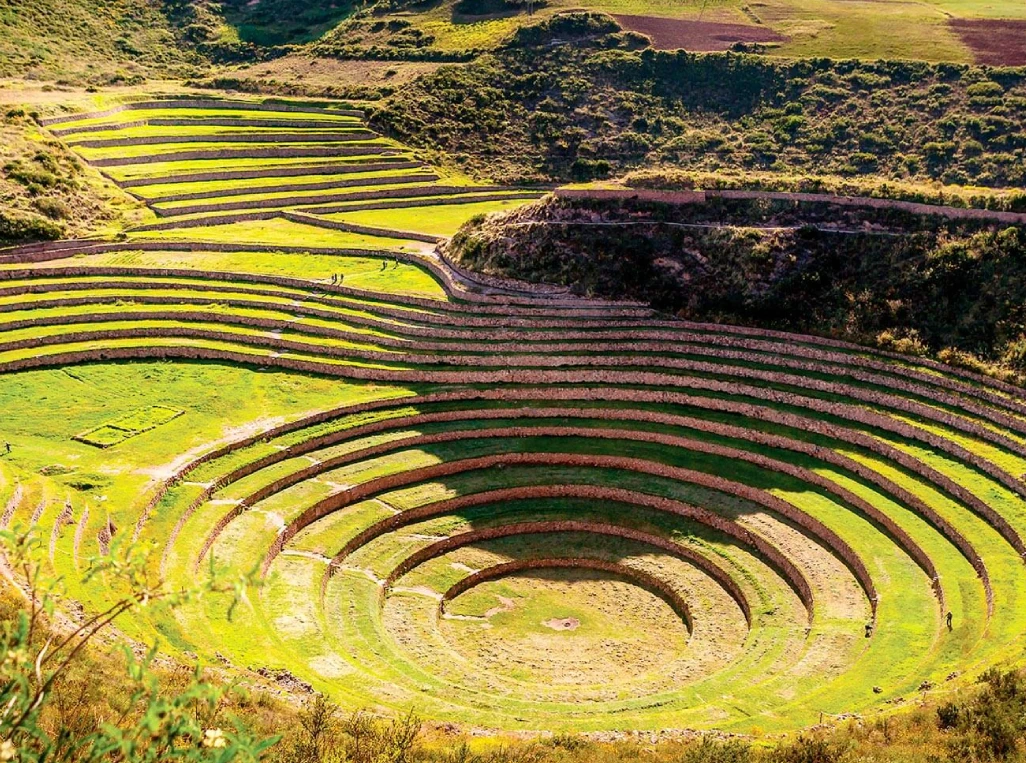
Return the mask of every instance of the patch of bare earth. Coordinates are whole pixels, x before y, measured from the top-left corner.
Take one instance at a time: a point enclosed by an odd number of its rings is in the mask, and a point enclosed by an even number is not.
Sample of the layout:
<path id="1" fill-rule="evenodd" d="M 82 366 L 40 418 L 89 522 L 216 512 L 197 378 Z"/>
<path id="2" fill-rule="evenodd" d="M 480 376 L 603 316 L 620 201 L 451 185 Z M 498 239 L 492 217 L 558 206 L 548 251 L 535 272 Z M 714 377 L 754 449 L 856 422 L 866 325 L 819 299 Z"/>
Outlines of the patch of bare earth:
<path id="1" fill-rule="evenodd" d="M 555 618 L 544 621 L 543 625 L 557 631 L 570 631 L 575 630 L 580 626 L 580 621 L 576 618 L 569 617 L 567 618 Z"/>
<path id="2" fill-rule="evenodd" d="M 434 72 L 441 64 L 426 62 L 410 62 L 339 60 L 298 55 L 292 55 L 231 71 L 231 77 L 258 82 L 263 81 L 324 88 L 339 86 L 357 86 L 380 87 L 388 85 L 402 85 L 422 75 Z"/>
<path id="3" fill-rule="evenodd" d="M 723 51 L 738 43 L 764 43 L 785 42 L 787 38 L 766 27 L 755 25 L 700 21 L 636 15 L 615 15 L 614 17 L 623 28 L 643 34 L 650 38 L 655 48 L 665 50 L 685 49 L 691 51 Z"/>
<path id="4" fill-rule="evenodd" d="M 992 19 L 951 19 L 948 23 L 961 39 L 972 51 L 977 63 L 989 65 L 1008 66 L 1019 66 L 1026 65 L 1026 20 Z"/>

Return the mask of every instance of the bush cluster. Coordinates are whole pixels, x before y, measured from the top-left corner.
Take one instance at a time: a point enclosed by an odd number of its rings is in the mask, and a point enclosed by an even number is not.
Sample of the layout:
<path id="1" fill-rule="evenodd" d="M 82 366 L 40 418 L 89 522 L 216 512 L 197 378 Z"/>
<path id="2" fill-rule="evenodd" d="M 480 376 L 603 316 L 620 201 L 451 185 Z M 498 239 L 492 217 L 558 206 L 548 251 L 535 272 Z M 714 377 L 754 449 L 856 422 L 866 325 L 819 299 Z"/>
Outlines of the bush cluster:
<path id="1" fill-rule="evenodd" d="M 406 141 L 447 152 L 470 169 L 501 180 L 581 180 L 654 164 L 709 172 L 727 170 L 828 174 L 1001 187 L 1026 185 L 1026 71 L 900 61 L 779 60 L 738 53 L 706 54 L 655 51 L 647 47 L 647 39 L 621 30 L 610 17 L 590 14 L 565 14 L 539 25 L 521 28 L 508 45 L 463 67 L 446 67 L 409 85 L 375 116 L 375 124 Z"/>

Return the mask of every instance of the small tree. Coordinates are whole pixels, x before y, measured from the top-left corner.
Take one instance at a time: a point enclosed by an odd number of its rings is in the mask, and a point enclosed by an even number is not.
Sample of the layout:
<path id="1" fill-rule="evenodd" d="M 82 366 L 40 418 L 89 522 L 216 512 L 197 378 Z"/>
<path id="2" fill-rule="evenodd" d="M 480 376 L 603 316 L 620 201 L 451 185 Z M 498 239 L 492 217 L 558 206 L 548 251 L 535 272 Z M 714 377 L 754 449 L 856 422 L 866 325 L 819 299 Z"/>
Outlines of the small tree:
<path id="1" fill-rule="evenodd" d="M 30 763 L 154 763 L 168 761 L 191 763 L 219 763 L 257 761 L 276 739 L 257 740 L 240 726 L 224 730 L 219 722 L 226 690 L 205 680 L 199 668 L 171 696 L 162 691 L 152 666 L 157 647 L 139 660 L 126 647 L 127 665 L 126 699 L 108 717 L 99 719 L 85 715 L 85 684 L 79 684 L 77 697 L 59 691 L 72 669 L 84 658 L 86 647 L 122 615 L 134 609 L 159 606 L 173 608 L 206 593 L 223 593 L 231 595 L 230 614 L 252 581 L 252 574 L 227 583 L 211 578 L 191 589 L 171 590 L 158 578 L 154 578 L 148 554 L 133 546 L 113 545 L 108 555 L 91 561 L 85 579 L 103 578 L 110 588 L 124 592 L 113 604 L 76 625 L 63 625 L 56 612 L 60 580 L 45 574 L 40 551 L 42 545 L 33 531 L 0 531 L 0 561 L 7 585 L 24 598 L 24 604 L 14 617 L 0 621 L 0 762 Z"/>

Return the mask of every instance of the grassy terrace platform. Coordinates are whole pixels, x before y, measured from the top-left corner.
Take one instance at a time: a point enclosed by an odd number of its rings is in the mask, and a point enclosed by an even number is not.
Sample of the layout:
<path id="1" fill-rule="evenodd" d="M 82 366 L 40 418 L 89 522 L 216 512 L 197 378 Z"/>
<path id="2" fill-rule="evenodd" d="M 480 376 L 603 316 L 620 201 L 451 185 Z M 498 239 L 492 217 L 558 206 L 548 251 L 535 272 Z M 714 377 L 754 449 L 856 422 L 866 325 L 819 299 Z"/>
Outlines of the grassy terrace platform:
<path id="1" fill-rule="evenodd" d="M 923 690 L 944 692 L 993 666 L 1019 662 L 1026 619 L 1026 400 L 1019 388 L 937 363 L 816 337 L 671 320 L 642 306 L 580 299 L 554 289 L 475 282 L 433 255 L 434 242 L 471 217 L 538 197 L 540 190 L 482 186 L 425 165 L 407 148 L 370 134 L 356 110 L 240 101 L 142 103 L 114 113 L 67 118 L 48 127 L 154 211 L 153 218 L 119 242 L 75 242 L 0 253 L 0 437 L 14 447 L 0 459 L 0 525 L 37 528 L 47 562 L 70 583 L 67 596 L 92 610 L 116 595 L 101 579 L 77 583 L 88 559 L 132 540 L 150 551 L 150 571 L 176 586 L 213 568 L 233 576 L 257 569 L 263 582 L 229 622 L 225 602 L 214 596 L 169 614 L 143 613 L 120 625 L 127 636 L 246 668 L 284 668 L 347 706 L 386 711 L 414 708 L 430 718 L 496 728 L 564 730 L 694 728 L 774 732 L 806 727 L 825 713 L 886 713 Z"/>
<path id="2" fill-rule="evenodd" d="M 42 259 L 29 250 L 0 257 L 0 404 L 15 452 L 0 464 L 4 523 L 38 526 L 55 570 L 68 574 L 120 537 L 153 547 L 152 570 L 172 583 L 193 579 L 210 565 L 233 574 L 258 567 L 265 583 L 230 623 L 216 597 L 191 605 L 174 616 L 139 617 L 124 624 L 128 636 L 162 639 L 170 650 L 247 666 L 283 667 L 347 705 L 402 710 L 489 727 L 583 729 L 686 727 L 776 731 L 802 727 L 825 713 L 881 711 L 927 684 L 940 690 L 1020 657 L 1026 587 L 1026 402 L 1017 388 L 922 359 L 883 353 L 816 337 L 668 320 L 646 308 L 526 291 L 501 295 L 467 291 L 439 263 L 414 255 L 241 244 L 220 248 L 187 242 L 72 246 Z M 124 439 L 104 429 L 154 408 L 182 413 Z M 96 581 L 69 592 L 89 608 L 112 594 Z M 408 227 L 410 210 L 381 211 L 360 222 Z M 94 430 L 118 440 L 103 448 L 72 438 Z M 68 414 L 40 419 L 39 408 L 56 403 Z"/>
<path id="3" fill-rule="evenodd" d="M 331 227 L 349 224 L 374 227 L 385 240 L 389 228 L 427 238 L 449 234 L 473 215 L 507 207 L 516 200 L 534 200 L 542 194 L 540 190 L 499 188 L 478 185 L 466 178 L 438 171 L 418 159 L 410 149 L 373 133 L 354 107 L 320 107 L 295 104 L 213 100 L 142 102 L 112 113 L 66 117 L 49 125 L 50 130 L 127 192 L 146 203 L 160 220 L 196 226 L 206 217 L 212 226 L 221 226 L 256 216 L 296 210 L 310 213 L 305 225 Z M 395 221 L 368 215 L 350 220 L 347 212 L 374 209 L 380 204 L 415 207 L 418 211 Z M 382 247 L 397 247 L 395 240 L 382 242 Z"/>

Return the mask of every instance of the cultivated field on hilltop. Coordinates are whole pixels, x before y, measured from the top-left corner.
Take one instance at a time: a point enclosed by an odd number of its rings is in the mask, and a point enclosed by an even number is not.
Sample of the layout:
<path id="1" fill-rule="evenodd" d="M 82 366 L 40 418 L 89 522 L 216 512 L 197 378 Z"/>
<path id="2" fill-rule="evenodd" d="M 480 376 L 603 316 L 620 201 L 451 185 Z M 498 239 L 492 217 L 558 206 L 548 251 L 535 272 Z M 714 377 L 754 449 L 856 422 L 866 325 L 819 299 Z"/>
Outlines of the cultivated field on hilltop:
<path id="1" fill-rule="evenodd" d="M 582 10 L 612 14 L 626 28 L 651 36 L 657 48 L 696 51 L 719 51 L 746 46 L 783 56 L 878 59 L 899 59 L 1013 65 L 1026 64 L 1026 49 L 1021 39 L 1026 23 L 1026 11 L 1021 4 L 1010 0 L 988 3 L 959 0 L 914 4 L 897 0 L 812 0 L 722 0 L 675 2 L 668 0 L 552 0 L 534 3 L 535 13 L 527 14 L 529 2 L 448 0 L 430 4 L 393 2 L 394 14 L 365 19 L 358 16 L 323 36 L 311 49 L 326 54 L 343 49 L 354 51 L 391 47 L 399 53 L 391 58 L 419 60 L 427 53 L 450 54 L 491 48 L 508 40 L 518 28 L 569 10 Z M 380 19 L 399 25 L 389 30 Z"/>

